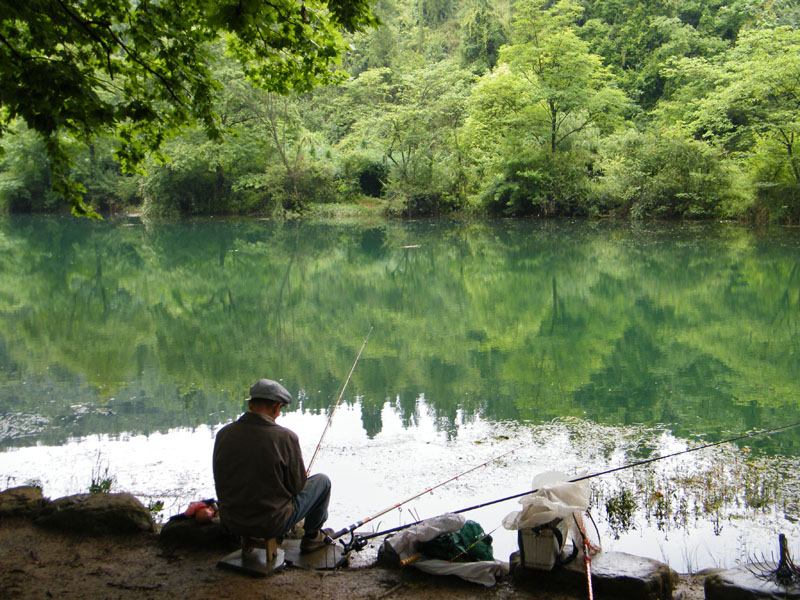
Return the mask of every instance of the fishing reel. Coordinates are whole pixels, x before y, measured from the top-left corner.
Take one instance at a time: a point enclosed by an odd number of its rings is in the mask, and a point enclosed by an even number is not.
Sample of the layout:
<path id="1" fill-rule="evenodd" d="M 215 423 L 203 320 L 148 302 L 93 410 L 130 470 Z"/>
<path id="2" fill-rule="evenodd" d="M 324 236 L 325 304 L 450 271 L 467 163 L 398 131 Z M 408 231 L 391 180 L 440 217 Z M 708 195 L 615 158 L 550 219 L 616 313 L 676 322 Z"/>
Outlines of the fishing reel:
<path id="1" fill-rule="evenodd" d="M 357 535 L 352 531 L 350 533 L 350 539 L 346 542 L 340 538 L 339 541 L 343 547 L 343 553 L 348 553 L 352 551 L 359 551 L 366 547 L 368 540 L 361 536 Z"/>

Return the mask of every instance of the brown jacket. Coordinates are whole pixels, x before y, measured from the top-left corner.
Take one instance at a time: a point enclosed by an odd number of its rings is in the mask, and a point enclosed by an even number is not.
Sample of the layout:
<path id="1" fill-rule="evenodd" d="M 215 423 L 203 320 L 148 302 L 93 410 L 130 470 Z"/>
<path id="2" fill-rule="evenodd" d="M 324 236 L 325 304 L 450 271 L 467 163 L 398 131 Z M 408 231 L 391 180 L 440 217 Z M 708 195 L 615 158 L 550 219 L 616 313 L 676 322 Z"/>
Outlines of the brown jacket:
<path id="1" fill-rule="evenodd" d="M 294 509 L 292 498 L 304 488 L 306 481 L 306 474 L 297 435 L 290 430 L 276 424 L 273 418 L 247 411 L 236 421 L 225 426 L 217 433 L 213 453 L 213 471 L 221 520 L 235 532 L 267 537 L 276 537 L 282 534 Z"/>

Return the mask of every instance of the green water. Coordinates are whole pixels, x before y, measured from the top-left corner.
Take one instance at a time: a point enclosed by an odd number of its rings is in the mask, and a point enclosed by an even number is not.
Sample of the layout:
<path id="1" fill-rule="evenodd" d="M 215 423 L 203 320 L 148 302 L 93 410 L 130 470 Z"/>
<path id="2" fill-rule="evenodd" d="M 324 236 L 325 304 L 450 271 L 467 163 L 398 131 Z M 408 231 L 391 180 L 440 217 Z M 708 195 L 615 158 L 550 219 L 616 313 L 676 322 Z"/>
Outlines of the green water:
<path id="1" fill-rule="evenodd" d="M 124 219 L 101 222 L 33 217 L 0 219 L 0 448 L 56 443 L 96 433 L 145 433 L 226 421 L 239 412 L 250 384 L 259 377 L 280 378 L 308 412 L 326 409 L 336 398 L 370 325 L 374 328 L 342 402 L 360 404 L 362 426 L 370 437 L 382 431 L 381 410 L 388 401 L 408 425 L 415 422 L 420 397 L 433 410 L 438 430 L 457 438 L 459 424 L 478 416 L 485 420 L 543 423 L 559 417 L 576 416 L 605 425 L 645 424 L 668 428 L 680 437 L 716 440 L 755 428 L 769 428 L 800 421 L 797 375 L 800 370 L 800 231 L 789 228 L 762 232 L 730 224 L 634 226 L 585 222 L 430 222 L 363 224 L 293 223 L 221 220 L 163 224 Z M 800 455 L 800 428 L 747 444 L 771 453 Z"/>

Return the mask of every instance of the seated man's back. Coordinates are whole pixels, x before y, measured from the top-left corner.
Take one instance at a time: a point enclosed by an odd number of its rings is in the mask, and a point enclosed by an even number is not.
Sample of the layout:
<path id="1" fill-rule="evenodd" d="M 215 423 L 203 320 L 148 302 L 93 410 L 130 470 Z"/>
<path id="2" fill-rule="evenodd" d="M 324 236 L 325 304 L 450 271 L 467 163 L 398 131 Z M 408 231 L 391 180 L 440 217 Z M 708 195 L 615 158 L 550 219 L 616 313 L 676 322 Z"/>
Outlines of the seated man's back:
<path id="1" fill-rule="evenodd" d="M 306 482 L 306 476 L 297 436 L 291 431 L 276 424 L 274 419 L 252 412 L 247 412 L 238 420 L 226 426 L 217 434 L 213 458 L 213 468 L 221 519 L 233 531 L 259 531 L 262 537 L 278 537 L 284 533 L 284 528 L 294 509 L 292 498 L 301 492 Z"/>
<path id="2" fill-rule="evenodd" d="M 307 477 L 297 434 L 276 424 L 282 408 L 291 402 L 291 394 L 277 382 L 263 378 L 250 388 L 249 410 L 236 421 L 225 426 L 217 433 L 213 455 L 213 469 L 221 521 L 231 532 L 239 536 L 272 538 L 285 536 L 296 523 L 305 519 L 305 534 L 301 542 L 301 550 L 308 552 L 316 550 L 331 542 L 322 528 L 328 516 L 327 512 L 330 496 L 330 481 L 323 473 Z"/>

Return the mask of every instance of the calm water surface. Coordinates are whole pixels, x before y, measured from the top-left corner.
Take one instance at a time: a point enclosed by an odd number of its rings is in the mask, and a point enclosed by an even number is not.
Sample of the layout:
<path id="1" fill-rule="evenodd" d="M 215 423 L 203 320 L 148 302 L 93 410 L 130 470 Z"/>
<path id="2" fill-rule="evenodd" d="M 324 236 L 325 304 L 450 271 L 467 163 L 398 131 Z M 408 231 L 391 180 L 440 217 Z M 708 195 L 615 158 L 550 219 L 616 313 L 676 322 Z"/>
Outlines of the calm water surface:
<path id="1" fill-rule="evenodd" d="M 168 515 L 190 500 L 213 495 L 209 456 L 215 430 L 239 414 L 250 383 L 262 376 L 280 379 L 299 401 L 284 418 L 300 435 L 308 459 L 368 329 L 374 327 L 314 469 L 333 475 L 336 489 L 331 514 L 336 526 L 364 517 L 462 471 L 523 445 L 518 451 L 381 520 L 387 527 L 524 490 L 539 471 L 590 472 L 753 430 L 799 422 L 800 233 L 796 230 L 753 231 L 737 225 L 631 226 L 605 223 L 529 222 L 342 224 L 282 224 L 266 221 L 143 222 L 132 218 L 98 223 L 72 219 L 7 218 L 0 224 L 0 477 L 7 486 L 38 480 L 50 497 L 87 490 L 93 473 L 107 468 L 119 487 L 153 499 L 168 499 Z M 729 564 L 749 555 L 772 552 L 773 532 L 797 527 L 795 464 L 800 453 L 800 428 L 724 450 L 731 472 L 712 473 L 721 455 L 699 451 L 687 461 L 664 461 L 646 474 L 595 480 L 595 500 L 608 547 L 666 558 L 677 569 Z M 738 514 L 681 508 L 680 488 L 668 473 L 688 470 L 731 483 L 725 490 L 769 487 L 780 505 Z M 614 536 L 602 514 L 606 498 L 633 484 L 675 495 L 670 523 L 659 522 L 642 496 L 635 525 Z M 475 517 L 490 531 L 517 505 L 510 503 Z M 514 544 L 498 529 L 499 558 Z"/>

